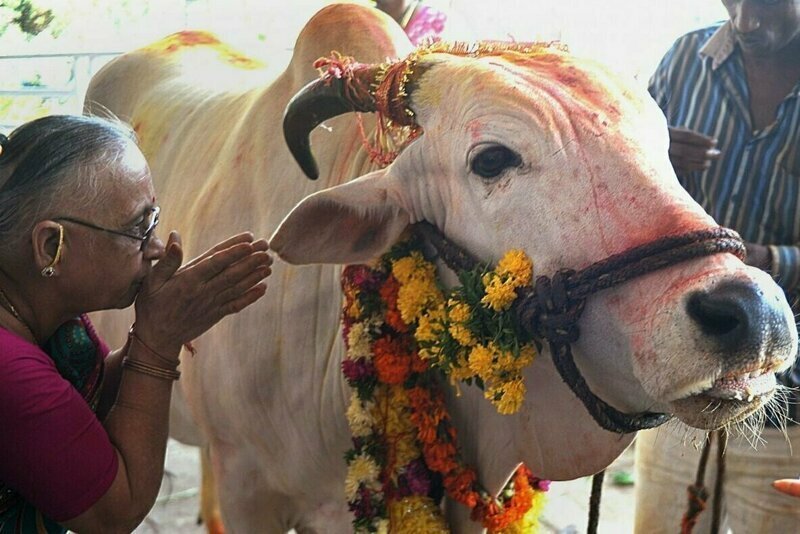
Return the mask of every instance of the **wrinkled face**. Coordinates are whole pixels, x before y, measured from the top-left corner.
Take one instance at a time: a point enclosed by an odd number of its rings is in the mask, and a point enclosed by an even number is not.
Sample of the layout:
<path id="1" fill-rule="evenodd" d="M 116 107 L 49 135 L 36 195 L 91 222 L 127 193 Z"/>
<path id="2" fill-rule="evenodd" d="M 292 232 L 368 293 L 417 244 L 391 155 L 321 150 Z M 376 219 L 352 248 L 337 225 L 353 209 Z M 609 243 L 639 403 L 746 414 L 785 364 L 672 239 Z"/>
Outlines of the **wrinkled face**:
<path id="1" fill-rule="evenodd" d="M 534 275 L 551 275 L 560 268 L 580 269 L 614 254 L 668 235 L 716 227 L 714 222 L 680 187 L 668 160 L 665 118 L 644 91 L 623 84 L 601 68 L 556 54 L 515 63 L 501 58 L 464 59 L 455 57 L 426 71 L 413 96 L 413 106 L 426 133 L 401 154 L 390 169 L 388 193 L 414 220 L 432 221 L 452 239 L 482 259 L 496 261 L 509 248 L 522 248 L 534 259 Z M 717 254 L 666 268 L 590 297 L 580 325 L 581 337 L 574 347 L 576 362 L 595 393 L 619 409 L 627 411 L 670 411 L 690 425 L 709 428 L 742 418 L 758 409 L 774 394 L 774 372 L 786 368 L 795 356 L 797 335 L 792 314 L 780 289 L 764 272 L 748 267 L 731 254 Z"/>
<path id="2" fill-rule="evenodd" d="M 744 51 L 755 56 L 767 56 L 772 55 L 786 48 L 790 43 L 797 42 L 800 37 L 800 0 L 722 0 L 735 29 L 737 41 Z"/>
<path id="3" fill-rule="evenodd" d="M 66 253 L 63 260 L 63 279 L 72 302 L 80 303 L 81 312 L 113 308 L 123 308 L 132 305 L 144 278 L 150 271 L 152 262 L 163 254 L 164 245 L 154 234 L 142 250 L 142 241 L 70 221 L 61 221 L 65 229 Z M 99 197 L 100 201 L 88 206 L 68 206 L 57 215 L 74 219 L 116 232 L 132 235 L 143 235 L 150 211 L 155 203 L 155 194 L 147 163 L 138 148 L 132 142 L 124 156 L 114 163 L 97 171 L 103 174 L 97 182 L 104 190 Z"/>

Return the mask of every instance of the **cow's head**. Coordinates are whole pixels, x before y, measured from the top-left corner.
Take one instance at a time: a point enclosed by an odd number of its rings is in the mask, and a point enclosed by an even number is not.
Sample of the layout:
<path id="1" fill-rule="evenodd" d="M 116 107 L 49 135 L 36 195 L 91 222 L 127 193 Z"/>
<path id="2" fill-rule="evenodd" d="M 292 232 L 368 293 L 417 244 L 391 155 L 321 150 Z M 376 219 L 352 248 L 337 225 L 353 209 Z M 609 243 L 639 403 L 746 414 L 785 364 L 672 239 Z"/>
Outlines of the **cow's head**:
<path id="1" fill-rule="evenodd" d="M 372 259 L 389 249 L 409 223 L 425 220 L 435 224 L 447 237 L 486 262 L 496 261 L 510 248 L 524 249 L 534 261 L 535 274 L 550 274 L 561 268 L 581 269 L 596 261 L 664 236 L 715 227 L 715 222 L 680 187 L 667 156 L 668 140 L 664 117 L 645 91 L 623 82 L 602 67 L 549 47 L 501 51 L 489 46 L 488 53 L 441 51 L 417 56 L 403 74 L 410 77 L 405 87 L 374 87 L 375 77 L 384 75 L 386 67 L 363 67 L 348 83 L 319 81 L 295 100 L 287 115 L 286 135 L 298 160 L 309 175 L 315 172 L 307 141 L 308 131 L 327 117 L 355 109 L 405 113 L 425 131 L 388 167 L 307 197 L 288 215 L 272 238 L 272 247 L 287 263 L 357 263 Z M 781 290 L 768 275 L 725 253 L 684 262 L 590 297 L 581 322 L 581 338 L 573 347 L 578 366 L 596 394 L 622 411 L 665 411 L 698 428 L 715 428 L 753 413 L 772 397 L 775 387 L 774 373 L 787 368 L 795 356 L 797 334 L 793 316 Z M 375 103 L 356 91 L 367 87 L 387 101 Z"/>

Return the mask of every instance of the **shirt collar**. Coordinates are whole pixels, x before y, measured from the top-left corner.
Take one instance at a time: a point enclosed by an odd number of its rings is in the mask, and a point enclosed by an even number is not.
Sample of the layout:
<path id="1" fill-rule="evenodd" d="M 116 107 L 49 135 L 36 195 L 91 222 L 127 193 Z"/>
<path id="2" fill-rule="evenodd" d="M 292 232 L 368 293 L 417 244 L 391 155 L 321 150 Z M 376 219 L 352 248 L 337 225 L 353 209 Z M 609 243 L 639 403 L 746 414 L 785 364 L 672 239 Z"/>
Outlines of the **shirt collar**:
<path id="1" fill-rule="evenodd" d="M 699 51 L 700 57 L 708 57 L 712 59 L 712 70 L 716 70 L 732 55 L 736 47 L 736 41 L 730 20 L 720 26 L 705 43 Z"/>

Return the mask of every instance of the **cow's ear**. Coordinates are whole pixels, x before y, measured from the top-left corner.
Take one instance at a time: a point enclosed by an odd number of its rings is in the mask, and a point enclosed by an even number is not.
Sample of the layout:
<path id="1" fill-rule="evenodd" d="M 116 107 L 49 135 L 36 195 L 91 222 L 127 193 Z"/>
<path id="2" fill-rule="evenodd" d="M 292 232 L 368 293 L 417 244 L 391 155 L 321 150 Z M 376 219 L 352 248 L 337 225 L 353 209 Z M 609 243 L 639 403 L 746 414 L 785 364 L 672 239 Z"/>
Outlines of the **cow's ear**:
<path id="1" fill-rule="evenodd" d="M 410 220 L 408 213 L 390 199 L 384 184 L 387 178 L 382 170 L 344 184 L 317 192 L 305 198 L 286 216 L 270 239 L 270 246 L 282 260 L 292 264 L 330 263 L 335 264 L 363 263 L 377 257 L 387 251 L 398 239 Z"/>

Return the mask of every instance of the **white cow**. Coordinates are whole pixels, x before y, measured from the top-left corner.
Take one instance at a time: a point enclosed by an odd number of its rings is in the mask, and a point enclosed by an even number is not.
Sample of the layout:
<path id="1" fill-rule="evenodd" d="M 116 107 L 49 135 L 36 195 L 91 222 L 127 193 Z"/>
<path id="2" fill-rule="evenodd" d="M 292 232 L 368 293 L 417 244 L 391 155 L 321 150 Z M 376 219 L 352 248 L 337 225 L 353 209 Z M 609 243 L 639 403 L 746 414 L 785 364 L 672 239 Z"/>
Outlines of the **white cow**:
<path id="1" fill-rule="evenodd" d="M 194 432 L 177 416 L 173 429 L 184 439 L 209 446 L 225 525 L 230 532 L 345 532 L 350 529 L 343 488 L 349 433 L 344 415 L 350 394 L 339 371 L 344 352 L 340 334 L 341 264 L 361 262 L 385 252 L 408 224 L 426 219 L 483 262 L 497 261 L 510 248 L 522 248 L 534 259 L 536 274 L 551 274 L 563 266 L 576 269 L 664 235 L 714 227 L 714 221 L 680 188 L 668 159 L 665 120 L 646 92 L 623 82 L 599 66 L 552 49 L 530 57 L 460 57 L 440 52 L 422 58 L 409 102 L 424 133 L 382 171 L 367 159 L 354 114 L 331 119 L 311 134 L 322 176 L 316 182 L 304 178 L 281 136 L 282 115 L 291 97 L 317 75 L 311 63 L 335 49 L 368 63 L 407 55 L 411 47 L 399 27 L 380 12 L 352 5 L 334 5 L 316 14 L 300 33 L 289 68 L 274 79 L 203 33 L 183 33 L 114 60 L 93 79 L 87 98 L 88 111 L 108 109 L 135 126 L 152 169 L 163 213 L 163 228 L 181 228 L 187 254 L 199 252 L 233 232 L 245 229 L 272 236 L 272 246 L 284 261 L 274 264 L 269 297 L 195 341 L 197 357 L 183 355 L 178 412 L 191 414 Z M 580 323 L 581 338 L 573 347 L 577 364 L 595 394 L 622 412 L 668 411 L 692 426 L 708 427 L 743 417 L 763 405 L 774 387 L 755 377 L 788 367 L 796 354 L 795 320 L 781 292 L 768 275 L 725 253 L 684 262 L 590 297 Z M 544 479 L 571 479 L 603 470 L 634 438 L 602 430 L 559 377 L 546 353 L 524 372 L 529 393 L 519 414 L 502 417 L 475 387 L 447 400 L 468 462 L 475 466 L 485 487 L 498 492 L 520 461 Z M 740 388 L 759 380 L 761 394 L 751 402 L 734 400 L 721 377 L 738 378 Z M 448 506 L 448 518 L 456 532 L 477 531 L 461 505 Z M 702 410 L 716 399 L 720 405 L 712 416 Z"/>

